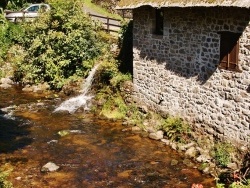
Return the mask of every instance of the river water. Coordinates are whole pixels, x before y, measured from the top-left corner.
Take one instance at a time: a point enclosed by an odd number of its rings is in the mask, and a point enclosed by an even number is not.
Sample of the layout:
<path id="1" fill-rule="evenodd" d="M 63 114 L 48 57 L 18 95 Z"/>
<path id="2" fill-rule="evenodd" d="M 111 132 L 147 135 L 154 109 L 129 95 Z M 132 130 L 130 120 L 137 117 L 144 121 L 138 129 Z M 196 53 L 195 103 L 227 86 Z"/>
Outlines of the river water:
<path id="1" fill-rule="evenodd" d="M 52 97 L 47 97 L 44 95 L 23 93 L 18 87 L 6 90 L 0 89 L 0 157 L 1 167 L 7 169 L 12 169 L 9 178 L 14 187 L 21 188 L 101 188 L 99 187 L 117 188 L 190 188 L 193 182 L 202 184 L 204 188 L 209 187 L 215 187 L 214 180 L 211 176 L 201 174 L 195 167 L 199 165 L 195 163 L 190 167 L 183 164 L 184 156 L 161 143 L 144 137 L 140 134 L 136 134 L 132 132 L 120 122 L 115 122 L 104 120 L 93 114 L 88 113 L 76 112 L 71 114 L 63 112 L 53 113 L 59 101 Z M 41 167 L 51 161 L 60 167 L 58 171 L 52 172 L 41 172 Z M 58 135 L 58 131 L 69 130 L 67 135 L 62 137 Z M 178 161 L 177 165 L 170 164 L 174 159 Z"/>

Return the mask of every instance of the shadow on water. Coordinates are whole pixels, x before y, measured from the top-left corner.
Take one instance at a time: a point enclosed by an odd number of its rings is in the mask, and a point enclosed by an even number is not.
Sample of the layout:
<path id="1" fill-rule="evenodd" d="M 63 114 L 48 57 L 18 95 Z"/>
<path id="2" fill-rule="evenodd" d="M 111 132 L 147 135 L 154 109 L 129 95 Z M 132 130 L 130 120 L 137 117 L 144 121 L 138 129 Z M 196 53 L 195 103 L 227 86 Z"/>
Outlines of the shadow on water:
<path id="1" fill-rule="evenodd" d="M 3 111 L 0 110 L 0 153 L 7 153 L 12 152 L 16 150 L 21 149 L 26 146 L 30 144 L 32 141 L 33 140 L 27 136 L 29 136 L 29 132 L 27 129 L 27 124 L 21 120 L 16 119 L 12 119 L 6 116 Z"/>

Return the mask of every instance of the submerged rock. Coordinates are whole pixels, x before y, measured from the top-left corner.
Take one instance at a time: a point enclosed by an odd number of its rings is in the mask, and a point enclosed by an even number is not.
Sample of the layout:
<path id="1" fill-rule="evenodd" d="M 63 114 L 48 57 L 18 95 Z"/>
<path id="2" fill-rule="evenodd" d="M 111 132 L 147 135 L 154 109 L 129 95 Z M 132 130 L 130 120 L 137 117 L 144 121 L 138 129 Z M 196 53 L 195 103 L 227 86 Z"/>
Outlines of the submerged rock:
<path id="1" fill-rule="evenodd" d="M 57 134 L 62 137 L 63 137 L 69 134 L 71 132 L 68 130 L 61 130 L 63 131 L 59 131 Z"/>
<path id="2" fill-rule="evenodd" d="M 171 161 L 171 166 L 174 166 L 178 164 L 178 160 L 174 159 Z"/>
<path id="3" fill-rule="evenodd" d="M 41 169 L 41 172 L 50 172 L 57 171 L 60 167 L 54 163 L 52 162 L 48 162 L 48 163 L 44 165 Z"/>
<path id="4" fill-rule="evenodd" d="M 71 133 L 74 134 L 80 134 L 84 133 L 84 131 L 78 130 L 62 130 L 57 133 L 57 134 L 62 137 L 63 137 Z"/>

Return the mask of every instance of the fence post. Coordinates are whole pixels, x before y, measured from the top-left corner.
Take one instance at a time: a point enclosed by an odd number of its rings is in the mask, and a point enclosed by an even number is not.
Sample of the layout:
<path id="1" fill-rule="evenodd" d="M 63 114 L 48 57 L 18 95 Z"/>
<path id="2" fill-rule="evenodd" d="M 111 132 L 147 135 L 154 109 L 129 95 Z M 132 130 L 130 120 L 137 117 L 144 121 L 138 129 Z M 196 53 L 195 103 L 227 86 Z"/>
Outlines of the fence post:
<path id="1" fill-rule="evenodd" d="M 109 34 L 110 30 L 110 24 L 109 26 L 110 19 L 111 18 L 107 17 L 107 30 Z"/>

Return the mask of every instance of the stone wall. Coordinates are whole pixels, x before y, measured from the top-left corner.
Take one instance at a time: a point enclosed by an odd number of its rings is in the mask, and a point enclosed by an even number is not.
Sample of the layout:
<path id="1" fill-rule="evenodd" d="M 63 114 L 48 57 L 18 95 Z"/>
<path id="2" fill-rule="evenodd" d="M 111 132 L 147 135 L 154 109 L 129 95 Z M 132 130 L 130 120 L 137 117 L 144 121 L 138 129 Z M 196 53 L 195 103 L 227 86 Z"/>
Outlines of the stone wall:
<path id="1" fill-rule="evenodd" d="M 146 102 L 153 110 L 166 112 L 172 115 L 183 117 L 194 125 L 197 130 L 205 131 L 218 137 L 228 139 L 235 141 L 248 142 L 250 137 L 250 62 L 250 30 L 249 23 L 250 17 L 248 9 L 232 8 L 168 8 L 164 9 L 164 32 L 163 36 L 153 35 L 154 21 L 154 9 L 150 7 L 144 7 L 133 10 L 133 14 L 134 25 L 133 32 L 133 50 L 134 56 L 133 69 L 134 95 L 136 99 Z M 241 33 L 240 42 L 239 62 L 242 72 L 235 72 L 219 69 L 218 67 L 220 55 L 220 31 L 227 31 Z"/>

